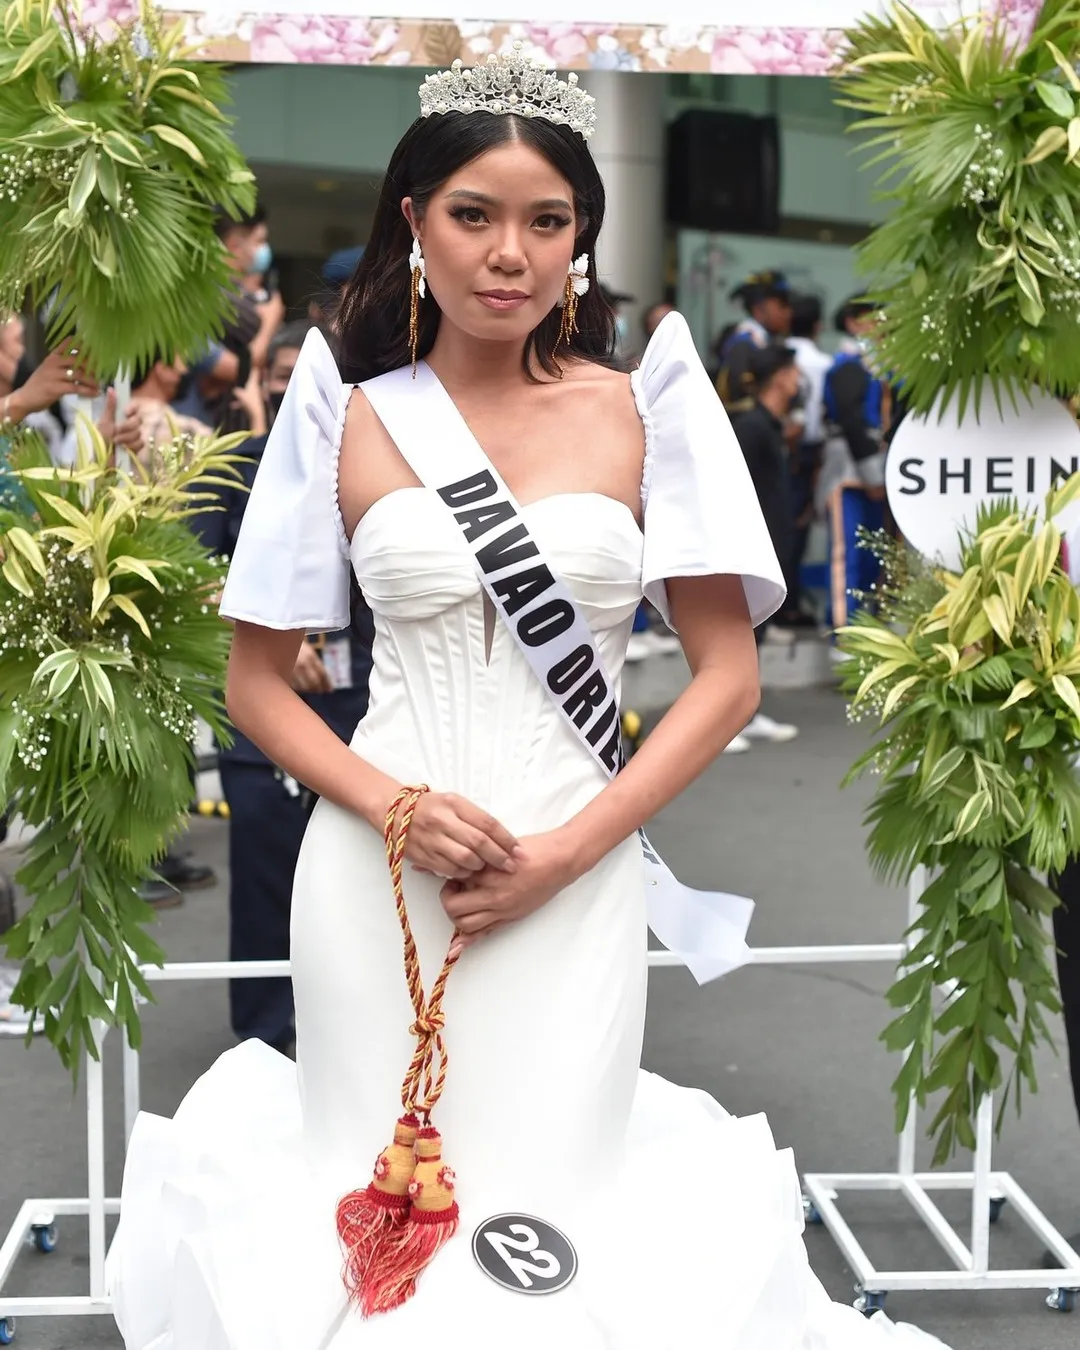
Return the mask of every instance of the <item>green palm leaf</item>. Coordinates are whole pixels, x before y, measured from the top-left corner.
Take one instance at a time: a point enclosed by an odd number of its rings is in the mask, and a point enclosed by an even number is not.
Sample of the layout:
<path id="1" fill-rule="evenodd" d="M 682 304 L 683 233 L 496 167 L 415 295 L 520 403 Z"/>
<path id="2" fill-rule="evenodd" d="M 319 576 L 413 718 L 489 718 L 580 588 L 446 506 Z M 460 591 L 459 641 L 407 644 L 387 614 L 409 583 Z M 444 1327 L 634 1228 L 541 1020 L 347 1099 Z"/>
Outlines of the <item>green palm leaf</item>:
<path id="1" fill-rule="evenodd" d="M 1045 6 L 1028 45 L 1016 50 L 1002 21 L 972 18 L 942 33 L 899 3 L 887 18 L 869 18 L 847 34 L 844 65 L 837 81 L 839 101 L 863 115 L 852 129 L 874 153 L 868 163 L 887 166 L 880 185 L 893 210 L 858 250 L 869 293 L 881 308 L 880 361 L 900 382 L 912 410 L 927 414 L 956 394 L 960 411 L 981 398 L 984 383 L 999 403 L 1034 385 L 1072 393 L 1080 389 L 1080 249 L 1071 202 L 1080 194 L 1080 154 L 1070 154 L 1080 138 L 1080 96 L 1066 73 L 1080 64 L 1080 2 L 1055 0 Z M 1033 163 L 1036 143 L 1054 147 Z"/>
<path id="2" fill-rule="evenodd" d="M 241 214 L 254 206 L 254 180 L 230 138 L 230 123 L 220 110 L 228 95 L 221 69 L 189 60 L 178 30 L 165 31 L 155 7 L 143 0 L 140 24 L 122 28 L 109 43 L 78 25 L 77 5 L 46 0 L 7 0 L 0 48 L 0 170 L 7 190 L 0 195 L 0 308 L 13 312 L 27 303 L 48 308 L 50 337 L 54 343 L 75 334 L 91 368 L 105 378 L 160 353 L 196 354 L 228 319 L 230 274 L 213 226 L 216 206 Z"/>

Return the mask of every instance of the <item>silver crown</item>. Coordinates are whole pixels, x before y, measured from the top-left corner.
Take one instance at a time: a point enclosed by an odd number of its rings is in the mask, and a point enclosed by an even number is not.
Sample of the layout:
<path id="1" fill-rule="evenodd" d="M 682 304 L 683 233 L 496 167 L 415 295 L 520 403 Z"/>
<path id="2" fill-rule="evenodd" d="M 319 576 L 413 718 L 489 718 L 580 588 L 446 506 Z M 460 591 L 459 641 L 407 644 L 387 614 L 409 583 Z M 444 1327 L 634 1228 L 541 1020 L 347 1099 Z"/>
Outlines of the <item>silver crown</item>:
<path id="1" fill-rule="evenodd" d="M 565 80 L 559 79 L 555 73 L 523 54 L 522 44 L 517 42 L 509 53 L 488 55 L 486 63 L 466 69 L 460 60 L 455 60 L 450 70 L 428 75 L 418 91 L 422 117 L 454 111 L 464 114 L 479 112 L 542 118 L 558 125 L 565 125 L 588 141 L 596 128 L 595 99 L 578 86 L 577 75 L 571 72 Z"/>

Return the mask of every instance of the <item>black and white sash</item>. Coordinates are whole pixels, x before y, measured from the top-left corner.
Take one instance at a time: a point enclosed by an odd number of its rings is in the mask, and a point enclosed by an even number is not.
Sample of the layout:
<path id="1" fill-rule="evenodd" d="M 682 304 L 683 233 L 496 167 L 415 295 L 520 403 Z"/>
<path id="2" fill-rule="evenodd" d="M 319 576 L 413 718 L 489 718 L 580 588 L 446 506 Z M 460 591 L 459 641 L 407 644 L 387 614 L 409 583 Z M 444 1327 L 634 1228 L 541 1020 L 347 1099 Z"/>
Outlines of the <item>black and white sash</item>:
<path id="1" fill-rule="evenodd" d="M 414 380 L 407 367 L 365 382 L 362 387 L 375 412 L 419 481 L 438 495 L 453 516 L 471 550 L 483 587 L 535 674 L 571 730 L 609 779 L 622 768 L 622 740 L 618 701 L 591 632 L 568 587 L 532 537 L 518 503 L 474 437 L 452 399 L 426 363 L 420 363 Z M 719 977 L 751 960 L 745 939 L 754 904 L 744 897 L 695 890 L 680 884 L 641 832 L 645 870 L 648 925 L 659 940 L 682 960 L 700 984 Z"/>

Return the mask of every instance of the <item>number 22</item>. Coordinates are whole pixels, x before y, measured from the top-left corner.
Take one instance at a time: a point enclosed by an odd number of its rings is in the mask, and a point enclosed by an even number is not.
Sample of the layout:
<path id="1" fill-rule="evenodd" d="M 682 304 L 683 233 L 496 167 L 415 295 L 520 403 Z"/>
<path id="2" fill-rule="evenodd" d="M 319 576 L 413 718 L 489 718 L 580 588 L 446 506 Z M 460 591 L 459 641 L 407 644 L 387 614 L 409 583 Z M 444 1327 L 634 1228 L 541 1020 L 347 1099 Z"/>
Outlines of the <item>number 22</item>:
<path id="1" fill-rule="evenodd" d="M 520 1241 L 501 1233 L 488 1231 L 484 1236 L 523 1287 L 529 1289 L 534 1287 L 529 1275 L 536 1275 L 546 1279 L 556 1278 L 561 1272 L 561 1267 L 555 1255 L 539 1249 L 539 1238 L 535 1231 L 524 1224 L 510 1224 L 509 1233 L 517 1235 Z M 511 1251 L 525 1253 L 541 1264 L 534 1264 L 512 1254 Z"/>

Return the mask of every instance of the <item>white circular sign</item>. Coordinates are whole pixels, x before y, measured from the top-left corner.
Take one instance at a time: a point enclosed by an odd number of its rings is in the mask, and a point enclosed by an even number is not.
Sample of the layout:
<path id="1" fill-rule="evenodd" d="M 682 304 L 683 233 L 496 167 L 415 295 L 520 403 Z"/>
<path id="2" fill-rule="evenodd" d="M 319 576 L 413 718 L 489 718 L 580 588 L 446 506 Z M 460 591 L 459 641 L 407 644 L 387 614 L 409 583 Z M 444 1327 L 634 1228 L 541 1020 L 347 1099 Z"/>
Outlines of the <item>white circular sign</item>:
<path id="1" fill-rule="evenodd" d="M 940 418 L 936 411 L 927 418 L 907 417 L 898 428 L 886 461 L 886 486 L 889 504 L 901 534 L 923 554 L 955 570 L 960 564 L 959 530 L 973 528 L 979 506 L 1010 498 L 1029 508 L 1041 507 L 1051 485 L 1080 470 L 1080 429 L 1066 406 L 1043 392 L 1032 392 L 1030 404 L 1020 395 L 1015 410 L 1005 399 L 1000 412 L 989 391 L 985 390 L 978 418 L 970 403 L 959 426 L 954 404 Z"/>

